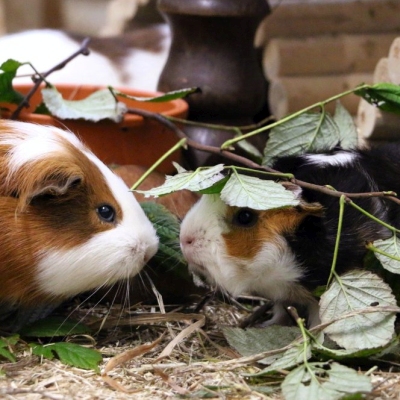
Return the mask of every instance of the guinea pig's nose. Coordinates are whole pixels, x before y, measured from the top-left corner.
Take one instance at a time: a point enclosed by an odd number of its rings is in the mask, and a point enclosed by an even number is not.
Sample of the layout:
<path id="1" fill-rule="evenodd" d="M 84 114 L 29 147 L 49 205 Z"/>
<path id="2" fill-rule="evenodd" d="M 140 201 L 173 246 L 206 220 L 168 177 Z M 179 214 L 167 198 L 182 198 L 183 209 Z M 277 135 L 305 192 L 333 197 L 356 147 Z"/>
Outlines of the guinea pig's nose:
<path id="1" fill-rule="evenodd" d="M 180 237 L 181 246 L 188 246 L 192 245 L 195 241 L 195 240 L 194 236 L 190 235 L 184 235 Z"/>

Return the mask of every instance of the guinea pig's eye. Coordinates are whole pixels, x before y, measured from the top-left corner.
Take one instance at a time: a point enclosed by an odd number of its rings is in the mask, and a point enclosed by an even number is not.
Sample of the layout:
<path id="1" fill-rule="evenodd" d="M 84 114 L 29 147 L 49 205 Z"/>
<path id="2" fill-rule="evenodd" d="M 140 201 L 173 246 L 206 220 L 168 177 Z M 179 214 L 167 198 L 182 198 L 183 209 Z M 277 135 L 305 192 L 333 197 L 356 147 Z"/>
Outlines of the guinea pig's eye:
<path id="1" fill-rule="evenodd" d="M 258 214 L 254 211 L 250 209 L 246 208 L 242 208 L 235 213 L 232 220 L 233 224 L 244 227 L 251 227 L 255 225 L 258 219 Z"/>
<path id="2" fill-rule="evenodd" d="M 106 222 L 110 223 L 115 221 L 115 217 L 116 215 L 115 211 L 113 207 L 107 204 L 104 204 L 100 206 L 96 210 L 100 218 L 101 219 Z"/>

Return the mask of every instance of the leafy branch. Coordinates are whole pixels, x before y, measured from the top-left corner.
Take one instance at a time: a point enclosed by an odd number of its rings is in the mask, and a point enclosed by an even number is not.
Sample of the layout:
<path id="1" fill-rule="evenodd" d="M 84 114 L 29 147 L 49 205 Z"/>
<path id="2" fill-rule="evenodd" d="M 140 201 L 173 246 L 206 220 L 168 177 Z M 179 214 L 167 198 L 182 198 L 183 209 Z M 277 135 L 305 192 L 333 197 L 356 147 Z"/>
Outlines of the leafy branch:
<path id="1" fill-rule="evenodd" d="M 326 105 L 350 94 L 359 92 L 361 90 L 366 89 L 372 86 L 364 84 L 356 88 L 351 89 L 331 97 L 323 101 L 316 103 L 298 111 L 291 114 L 275 122 L 248 133 L 239 138 L 235 138 L 227 141 L 221 145 L 221 149 L 229 148 L 238 141 L 247 139 L 265 131 L 270 130 L 278 126 L 286 123 L 304 114 L 317 108 L 320 108 L 322 114 L 324 114 Z"/>
<path id="2" fill-rule="evenodd" d="M 127 113 L 139 115 L 158 122 L 174 132 L 181 141 L 173 149 L 173 151 L 183 148 L 190 147 L 197 150 L 219 155 L 236 164 L 240 164 L 249 168 L 252 172 L 256 174 L 262 171 L 268 172 L 283 177 L 285 174 L 279 171 L 273 169 L 265 165 L 258 164 L 247 157 L 241 156 L 223 148 L 199 143 L 189 138 L 184 131 L 166 117 L 162 115 L 140 109 L 132 108 L 128 108 Z M 397 198 L 395 193 L 391 191 L 387 192 L 374 192 L 356 193 L 342 192 L 327 186 L 318 185 L 303 181 L 293 176 L 286 175 L 286 179 L 292 183 L 300 187 L 316 191 L 335 197 L 339 198 L 343 196 L 349 199 L 379 197 L 384 197 L 400 205 L 400 199 Z M 315 105 L 305 109 L 300 112 L 291 115 L 289 119 L 284 119 L 267 126 L 278 126 L 292 119 L 293 115 L 299 116 L 303 114 L 310 108 L 315 108 Z M 159 162 L 157 164 L 150 167 L 144 176 L 140 179 L 140 183 L 156 168 Z M 264 127 L 260 129 L 251 132 L 251 135 L 264 131 Z M 237 138 L 242 140 L 249 136 L 245 134 Z M 140 184 L 136 183 L 132 189 L 133 190 Z M 330 101 L 337 98 L 335 95 Z M 164 155 L 160 161 L 166 158 Z M 348 92 L 353 93 L 356 89 Z M 321 105 L 327 102 L 322 102 Z"/>

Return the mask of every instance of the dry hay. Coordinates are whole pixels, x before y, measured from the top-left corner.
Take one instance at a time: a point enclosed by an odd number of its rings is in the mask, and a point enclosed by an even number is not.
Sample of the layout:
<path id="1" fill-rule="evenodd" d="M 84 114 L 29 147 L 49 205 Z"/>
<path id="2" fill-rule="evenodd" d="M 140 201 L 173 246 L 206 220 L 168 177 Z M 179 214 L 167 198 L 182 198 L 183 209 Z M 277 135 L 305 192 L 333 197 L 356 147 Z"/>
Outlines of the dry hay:
<path id="1" fill-rule="evenodd" d="M 74 342 L 96 347 L 103 355 L 101 374 L 64 365 L 60 361 L 41 359 L 25 350 L 17 352 L 17 362 L 0 364 L 0 398 L 9 399 L 40 400 L 44 399 L 61 400 L 125 399 L 129 398 L 140 399 L 208 398 L 223 399 L 281 399 L 276 378 L 264 378 L 252 383 L 244 377 L 244 373 L 253 373 L 259 370 L 256 363 L 235 363 L 238 355 L 229 347 L 220 331 L 221 325 L 236 325 L 249 314 L 232 304 L 228 304 L 218 299 L 214 299 L 205 306 L 200 314 L 190 314 L 184 318 L 179 307 L 170 306 L 164 307 L 168 314 L 160 315 L 158 307 L 139 305 L 123 311 L 117 306 L 78 307 L 72 317 L 79 319 L 85 317 L 85 323 L 97 327 L 103 325 L 103 329 L 93 337 L 71 337 Z M 371 399 L 400 399 L 400 373 L 373 371 L 375 390 Z M 275 390 L 270 393 L 258 392 L 256 385 Z M 179 336 L 185 336 L 177 345 L 173 341 Z M 175 346 L 170 350 L 171 343 Z"/>

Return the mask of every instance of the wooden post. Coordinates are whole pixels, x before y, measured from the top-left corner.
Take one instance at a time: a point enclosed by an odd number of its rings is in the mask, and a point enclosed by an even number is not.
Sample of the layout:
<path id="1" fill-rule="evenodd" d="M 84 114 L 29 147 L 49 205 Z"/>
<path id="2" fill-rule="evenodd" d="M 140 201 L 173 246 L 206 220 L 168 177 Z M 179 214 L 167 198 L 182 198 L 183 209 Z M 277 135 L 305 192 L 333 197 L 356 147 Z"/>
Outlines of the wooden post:
<path id="1" fill-rule="evenodd" d="M 400 37 L 397 37 L 393 42 L 391 46 L 389 51 L 388 62 L 388 70 L 390 81 L 395 84 L 400 84 Z"/>
<path id="2" fill-rule="evenodd" d="M 400 1 L 394 0 L 351 0 L 331 1 L 323 0 L 303 1 L 284 0 L 271 2 L 273 11 L 270 16 L 263 21 L 257 33 L 256 40 L 256 46 L 264 45 L 269 40 L 276 37 L 297 38 L 309 36 L 345 33 L 349 34 L 398 33 L 399 29 Z"/>
<path id="3" fill-rule="evenodd" d="M 371 140 L 400 140 L 400 115 L 384 111 L 362 99 L 359 104 L 356 120 L 360 141 Z M 383 83 L 387 82 L 392 83 L 393 69 L 391 75 L 389 67 L 390 65 L 391 55 L 389 52 L 389 57 L 381 58 L 376 65 L 373 77 L 373 83 Z M 392 69 L 400 68 L 400 59 L 398 59 L 396 63 L 393 50 L 394 46 L 391 46 L 392 56 Z M 392 44 L 400 45 L 400 40 L 396 39 Z"/>
<path id="4" fill-rule="evenodd" d="M 294 112 L 347 90 L 354 88 L 363 83 L 372 83 L 372 74 L 358 73 L 360 74 L 338 75 L 326 75 L 307 77 L 308 76 L 294 77 L 283 77 L 270 81 L 269 94 L 269 103 L 272 111 L 276 118 L 282 118 L 285 114 Z M 352 94 L 342 98 L 341 101 L 344 106 L 351 114 L 356 115 L 360 97 Z M 335 104 L 327 106 L 328 111 L 334 111 Z"/>
<path id="5" fill-rule="evenodd" d="M 400 115 L 393 113 L 385 112 L 374 106 L 362 99 L 359 105 L 356 122 L 358 129 L 360 140 L 400 140 Z"/>

